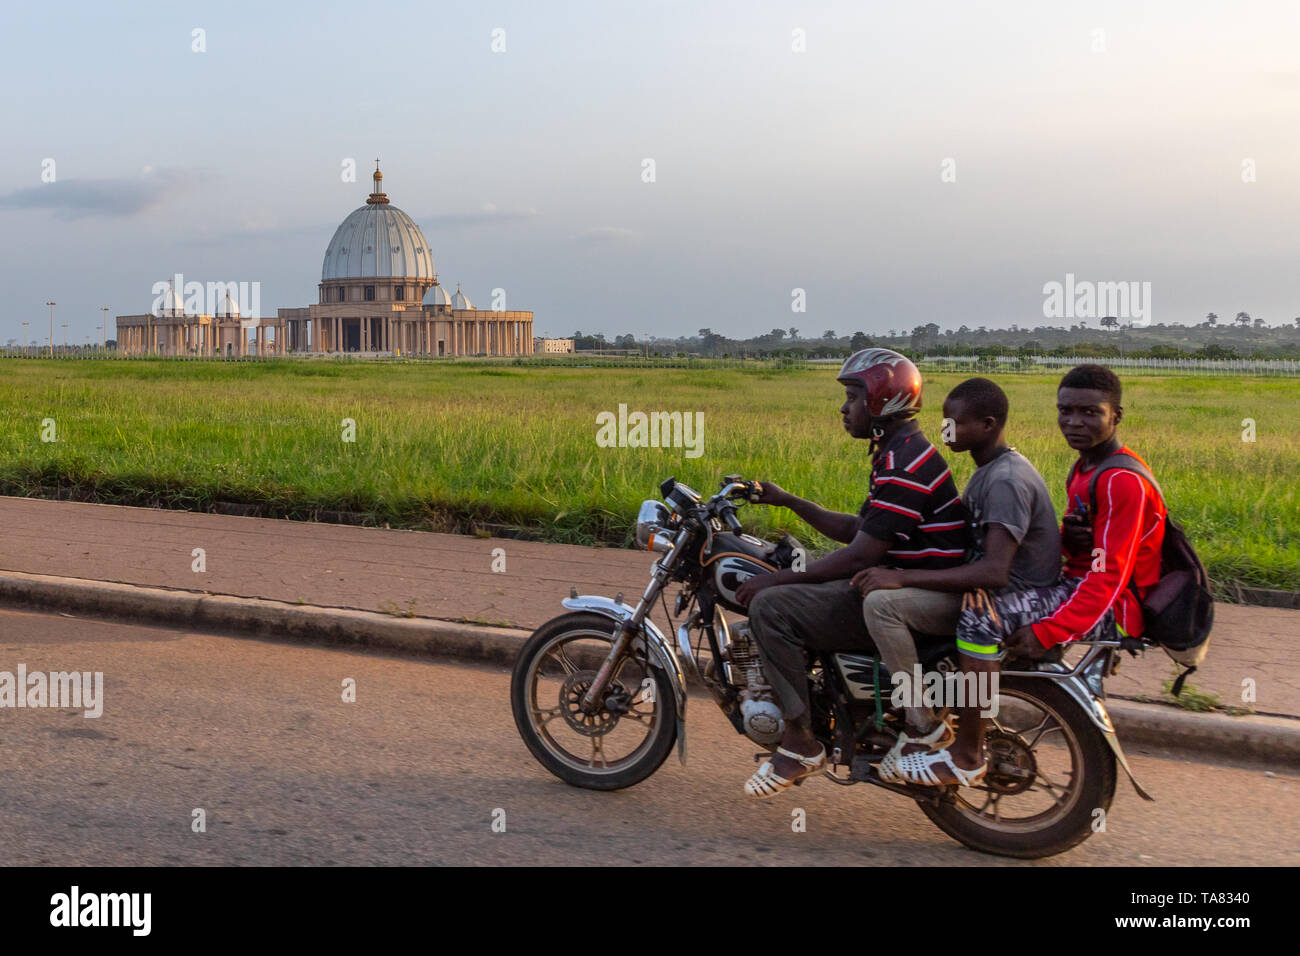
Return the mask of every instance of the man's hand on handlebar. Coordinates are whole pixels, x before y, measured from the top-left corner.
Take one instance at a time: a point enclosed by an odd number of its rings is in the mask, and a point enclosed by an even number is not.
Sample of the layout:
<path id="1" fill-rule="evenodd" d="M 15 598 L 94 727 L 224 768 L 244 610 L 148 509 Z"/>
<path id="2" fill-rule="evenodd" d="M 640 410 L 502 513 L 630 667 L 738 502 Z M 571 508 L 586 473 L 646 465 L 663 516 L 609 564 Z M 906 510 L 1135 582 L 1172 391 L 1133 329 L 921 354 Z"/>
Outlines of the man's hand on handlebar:
<path id="1" fill-rule="evenodd" d="M 781 507 L 786 506 L 793 496 L 774 482 L 764 481 L 753 481 L 757 494 L 753 496 L 749 499 L 755 503 Z"/>

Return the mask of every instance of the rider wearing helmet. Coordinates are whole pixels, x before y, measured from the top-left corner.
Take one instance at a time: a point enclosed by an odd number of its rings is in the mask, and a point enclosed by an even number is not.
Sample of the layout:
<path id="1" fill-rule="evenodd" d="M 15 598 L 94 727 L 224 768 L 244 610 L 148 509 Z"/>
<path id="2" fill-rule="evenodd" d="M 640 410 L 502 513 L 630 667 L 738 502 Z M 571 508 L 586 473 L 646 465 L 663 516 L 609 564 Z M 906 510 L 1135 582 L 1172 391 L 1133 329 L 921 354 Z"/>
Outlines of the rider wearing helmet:
<path id="1" fill-rule="evenodd" d="M 859 572 L 875 566 L 941 569 L 962 563 L 968 544 L 967 516 L 946 462 L 913 421 L 921 406 L 921 375 L 913 363 L 898 352 L 875 348 L 856 352 L 844 364 L 838 377 L 847 395 L 840 409 L 845 430 L 854 438 L 869 440 L 872 455 L 867 498 L 856 515 L 832 512 L 792 494 L 770 482 L 762 482 L 759 502 L 788 507 L 820 533 L 846 545 L 799 571 L 788 569 L 748 579 L 737 592 L 738 600 L 748 605 L 751 629 L 786 722 L 786 731 L 776 756 L 749 779 L 745 792 L 763 798 L 791 787 L 797 779 L 819 772 L 825 766 L 826 752 L 812 734 L 806 671 L 806 649 L 863 649 L 872 647 L 863 616 L 863 597 L 850 581 Z"/>

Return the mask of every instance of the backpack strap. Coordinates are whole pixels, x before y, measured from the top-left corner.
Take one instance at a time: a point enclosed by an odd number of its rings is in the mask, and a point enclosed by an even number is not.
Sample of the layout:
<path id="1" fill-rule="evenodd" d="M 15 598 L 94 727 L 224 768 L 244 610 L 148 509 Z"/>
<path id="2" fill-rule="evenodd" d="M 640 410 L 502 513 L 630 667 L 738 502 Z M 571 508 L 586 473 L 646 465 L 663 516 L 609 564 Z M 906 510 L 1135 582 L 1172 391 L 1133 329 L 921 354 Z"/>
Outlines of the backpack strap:
<path id="1" fill-rule="evenodd" d="M 1121 452 L 1117 452 L 1102 461 L 1094 472 L 1089 481 L 1089 500 L 1092 516 L 1097 515 L 1096 485 L 1102 474 L 1111 470 L 1123 470 L 1135 472 L 1150 482 L 1162 502 L 1165 500 L 1162 490 L 1150 471 L 1143 463 L 1133 456 Z"/>
<path id="2" fill-rule="evenodd" d="M 1097 511 L 1096 486 L 1102 474 L 1111 470 L 1122 470 L 1134 472 L 1151 483 L 1162 503 L 1164 502 L 1163 492 L 1150 471 L 1141 461 L 1128 454 L 1118 452 L 1101 461 L 1089 481 L 1089 498 L 1092 520 L 1096 519 Z M 1131 574 L 1127 585 L 1134 597 L 1140 600 L 1135 581 Z M 1177 690 L 1181 691 L 1182 682 L 1179 681 Z"/>

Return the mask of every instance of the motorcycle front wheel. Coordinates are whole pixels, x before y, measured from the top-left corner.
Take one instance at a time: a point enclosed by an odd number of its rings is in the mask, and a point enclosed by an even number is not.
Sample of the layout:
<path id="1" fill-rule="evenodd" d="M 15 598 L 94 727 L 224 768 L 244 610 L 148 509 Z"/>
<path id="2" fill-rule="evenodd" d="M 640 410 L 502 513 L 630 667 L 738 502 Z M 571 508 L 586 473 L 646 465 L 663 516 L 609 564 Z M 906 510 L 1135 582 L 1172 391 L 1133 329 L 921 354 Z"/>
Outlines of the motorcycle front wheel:
<path id="1" fill-rule="evenodd" d="M 937 804 L 919 800 L 919 807 L 940 829 L 968 847 L 987 853 L 1030 859 L 1063 853 L 1103 827 L 1113 798 L 1117 776 L 1116 759 L 1102 733 L 1071 695 L 1048 678 L 1003 678 L 999 684 L 998 715 L 987 722 L 985 742 L 989 753 L 989 770 L 981 787 L 949 789 Z"/>
<path id="2" fill-rule="evenodd" d="M 571 612 L 545 623 L 527 640 L 515 660 L 511 684 L 511 707 L 519 734 L 534 757 L 553 774 L 571 785 L 596 790 L 617 790 L 637 784 L 655 772 L 671 752 L 678 731 L 674 691 L 666 672 L 629 651 L 616 666 L 597 712 L 584 712 L 579 703 L 611 648 L 618 623 L 607 617 L 589 612 Z"/>

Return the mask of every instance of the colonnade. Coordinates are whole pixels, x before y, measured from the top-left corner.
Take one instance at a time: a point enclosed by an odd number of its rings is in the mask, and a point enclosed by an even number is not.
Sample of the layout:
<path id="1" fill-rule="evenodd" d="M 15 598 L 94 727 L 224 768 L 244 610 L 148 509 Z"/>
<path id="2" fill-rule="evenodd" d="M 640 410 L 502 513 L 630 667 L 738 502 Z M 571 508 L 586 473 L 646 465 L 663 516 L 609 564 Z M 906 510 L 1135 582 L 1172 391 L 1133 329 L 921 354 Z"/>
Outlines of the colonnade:
<path id="1" fill-rule="evenodd" d="M 240 326 L 227 324 L 224 328 L 216 323 L 154 323 L 119 326 L 117 332 L 117 349 L 121 354 L 136 355 L 140 354 L 217 356 L 225 353 L 227 344 L 232 347 L 231 354 L 243 357 L 281 354 L 283 327 L 278 325 L 260 325 L 255 328 L 252 344 L 248 339 L 247 330 Z"/>
<path id="2" fill-rule="evenodd" d="M 483 319 L 454 319 L 423 315 L 408 319 L 396 316 L 360 317 L 332 316 L 286 320 L 291 348 L 301 351 L 309 346 L 312 352 L 335 352 L 359 349 L 364 352 L 459 356 L 483 354 L 510 356 L 532 354 L 532 320 L 487 318 L 492 313 L 486 313 Z"/>

